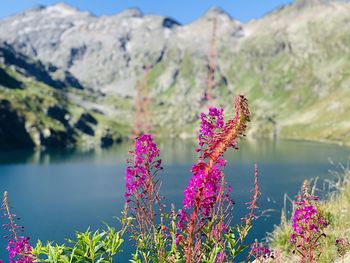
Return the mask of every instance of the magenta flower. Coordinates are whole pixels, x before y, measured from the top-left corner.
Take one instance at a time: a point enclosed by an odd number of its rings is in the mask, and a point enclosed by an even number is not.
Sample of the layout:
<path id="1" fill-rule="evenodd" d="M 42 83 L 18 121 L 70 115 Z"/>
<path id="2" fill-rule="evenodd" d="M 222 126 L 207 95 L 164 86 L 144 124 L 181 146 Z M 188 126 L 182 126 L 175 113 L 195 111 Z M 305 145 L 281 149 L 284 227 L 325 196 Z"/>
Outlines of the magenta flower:
<path id="1" fill-rule="evenodd" d="M 323 218 L 319 216 L 319 213 L 317 209 L 312 205 L 307 205 L 305 201 L 303 201 L 296 210 L 293 217 L 293 223 L 292 227 L 295 234 L 293 237 L 292 241 L 295 241 L 295 235 L 303 236 L 304 240 L 309 238 L 308 233 L 309 235 L 308 231 L 315 233 L 319 233 L 327 224 Z"/>
<path id="2" fill-rule="evenodd" d="M 218 255 L 215 262 L 218 263 L 224 262 L 224 261 L 226 257 L 226 256 L 225 252 L 221 251 Z"/>
<path id="3" fill-rule="evenodd" d="M 215 134 L 218 134 L 225 126 L 223 114 L 224 110 L 212 107 L 209 110 L 208 114 L 202 113 L 200 117 L 201 121 L 198 138 L 199 147 L 196 151 L 201 152 L 201 157 L 197 164 L 194 165 L 191 170 L 193 176 L 191 177 L 187 186 L 184 191 L 184 199 L 183 203 L 184 209 L 178 217 L 179 217 L 178 225 L 180 229 L 184 228 L 185 223 L 188 223 L 186 214 L 184 210 L 188 210 L 194 207 L 198 193 L 201 192 L 201 197 L 198 201 L 198 211 L 206 217 L 208 217 L 216 202 L 220 191 L 221 184 L 222 172 L 220 169 L 226 165 L 226 161 L 223 156 L 219 156 L 209 169 L 206 158 L 202 158 L 204 151 L 208 149 L 214 138 Z"/>
<path id="4" fill-rule="evenodd" d="M 198 140 L 199 148 L 196 150 L 202 152 L 201 157 L 197 164 L 194 165 L 191 170 L 193 175 L 184 191 L 184 199 L 183 204 L 185 209 L 190 209 L 195 204 L 195 200 L 199 190 L 203 191 L 199 206 L 205 216 L 209 216 L 210 211 L 216 202 L 219 193 L 222 173 L 220 169 L 226 165 L 226 161 L 221 154 L 212 164 L 209 169 L 205 158 L 204 158 L 203 154 L 213 142 L 215 135 L 219 134 L 223 130 L 225 125 L 223 116 L 224 110 L 221 108 L 210 107 L 208 114 L 202 113 L 200 119 L 201 119 L 201 123 L 199 131 Z"/>
<path id="5" fill-rule="evenodd" d="M 264 260 L 265 259 L 269 258 L 271 256 L 271 252 L 269 248 L 265 246 L 264 245 L 263 243 L 259 243 L 256 241 L 251 245 L 251 249 L 248 256 L 249 259 L 249 261 L 252 256 L 260 262 Z"/>
<path id="6" fill-rule="evenodd" d="M 224 122 L 223 113 L 224 111 L 221 107 L 220 109 L 213 107 L 211 107 L 208 114 L 201 113 L 200 117 L 201 123 L 199 131 L 198 142 L 200 147 L 202 147 L 205 145 L 209 145 L 211 142 L 217 130 L 222 129 L 224 126 Z"/>
<path id="7" fill-rule="evenodd" d="M 314 205 L 308 205 L 307 201 L 304 201 L 299 204 L 294 213 L 293 218 L 293 225 L 292 223 L 293 232 L 291 236 L 291 243 L 297 243 L 298 239 L 302 239 L 305 241 L 309 242 L 313 239 L 313 235 L 316 235 L 322 233 L 324 229 L 328 224 Z"/>
<path id="8" fill-rule="evenodd" d="M 9 263 L 34 263 L 34 257 L 31 253 L 32 248 L 29 242 L 29 237 L 18 236 L 17 231 L 23 231 L 23 227 L 18 225 L 15 220 L 17 219 L 16 215 L 10 212 L 7 191 L 4 194 L 2 205 L 2 209 L 4 212 L 4 216 L 8 219 L 9 223 L 3 225 L 4 229 L 10 232 L 10 236 L 7 236 L 8 240 L 7 249 L 9 257 Z M 1 259 L 0 262 L 1 263 Z"/>
<path id="9" fill-rule="evenodd" d="M 193 166 L 192 171 L 193 175 L 184 191 L 184 200 L 183 204 L 185 209 L 190 209 L 194 205 L 198 191 L 202 188 L 202 197 L 200 201 L 199 207 L 205 216 L 209 216 L 211 210 L 216 202 L 219 193 L 221 180 L 221 172 L 218 167 L 219 166 L 214 165 L 208 173 L 205 162 L 200 162 Z"/>
<path id="10" fill-rule="evenodd" d="M 302 188 L 301 193 L 298 197 L 298 201 L 295 202 L 296 206 L 293 217 L 292 232 L 290 239 L 291 243 L 295 245 L 295 251 L 297 251 L 302 258 L 313 262 L 317 260 L 317 256 L 314 252 L 320 245 L 319 241 L 322 236 L 325 236 L 324 230 L 328 225 L 328 223 L 319 210 L 318 210 L 316 202 L 319 198 L 317 196 L 313 196 L 310 192 L 308 183 L 305 181 Z"/>
<path id="11" fill-rule="evenodd" d="M 160 187 L 158 173 L 162 169 L 161 165 L 161 161 L 159 158 L 160 152 L 153 140 L 153 136 L 145 134 L 140 136 L 135 139 L 135 150 L 129 152 L 131 157 L 128 161 L 128 165 L 126 169 L 126 191 L 125 195 L 126 199 L 126 211 L 125 216 L 130 213 L 135 220 L 131 226 L 130 230 L 135 241 L 139 242 L 141 240 L 146 246 L 151 244 L 151 232 L 156 230 L 156 207 L 161 216 L 164 214 L 162 200 L 162 198 L 159 194 Z M 168 235 L 165 226 L 161 224 L 162 233 L 165 237 Z"/>
<path id="12" fill-rule="evenodd" d="M 199 148 L 197 150 L 200 154 L 199 161 L 192 168 L 192 176 L 184 192 L 184 210 L 191 211 L 189 216 L 184 217 L 183 215 L 179 216 L 179 224 L 183 230 L 185 224 L 187 233 L 186 248 L 186 262 L 190 262 L 192 247 L 195 249 L 198 244 L 193 244 L 194 236 L 199 234 L 202 227 L 205 226 L 206 222 L 216 215 L 216 208 L 223 205 L 222 201 L 227 199 L 227 194 L 224 193 L 226 186 L 221 169 L 225 166 L 226 162 L 223 155 L 227 149 L 231 147 L 237 150 L 237 144 L 236 139 L 244 134 L 246 128 L 246 124 L 250 119 L 250 115 L 246 98 L 238 95 L 235 99 L 235 106 L 236 112 L 234 118 L 224 123 L 223 109 L 210 108 L 208 114 L 201 114 L 201 122 L 198 139 Z M 220 225 L 224 225 L 223 220 L 220 220 Z M 180 220 L 186 217 L 186 221 Z M 194 238 L 198 241 L 200 237 Z M 223 209 L 219 208 L 218 213 Z"/>
<path id="13" fill-rule="evenodd" d="M 11 240 L 8 241 L 7 249 L 9 253 L 9 262 L 12 263 L 30 263 L 34 262 L 34 259 L 32 254 L 31 253 L 31 246 L 29 243 L 29 237 L 25 237 L 21 236 L 17 241 Z"/>
<path id="14" fill-rule="evenodd" d="M 125 196 L 129 202 L 131 196 L 135 194 L 135 191 L 138 191 L 141 196 L 145 194 L 146 187 L 145 186 L 151 182 L 149 180 L 152 175 L 150 173 L 153 167 L 157 171 L 162 169 L 161 164 L 161 160 L 157 158 L 160 152 L 153 140 L 152 135 L 142 135 L 137 137 L 135 143 L 135 151 L 129 153 L 134 159 L 127 161 L 130 163 L 126 169 L 126 191 Z"/>

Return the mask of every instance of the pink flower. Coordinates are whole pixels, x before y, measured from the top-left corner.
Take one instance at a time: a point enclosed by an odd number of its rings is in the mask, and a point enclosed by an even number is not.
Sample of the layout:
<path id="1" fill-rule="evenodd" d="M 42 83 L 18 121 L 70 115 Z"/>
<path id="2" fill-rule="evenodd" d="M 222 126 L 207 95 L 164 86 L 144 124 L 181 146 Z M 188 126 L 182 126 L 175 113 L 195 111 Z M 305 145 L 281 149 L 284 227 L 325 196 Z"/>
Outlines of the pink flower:
<path id="1" fill-rule="evenodd" d="M 216 259 L 216 261 L 217 263 L 222 262 L 224 262 L 225 258 L 226 257 L 225 252 L 221 251 L 218 255 Z"/>
<path id="2" fill-rule="evenodd" d="M 15 214 L 11 213 L 8 200 L 8 195 L 5 191 L 2 204 L 2 209 L 4 212 L 4 216 L 8 218 L 9 223 L 3 225 L 5 230 L 9 230 L 10 234 L 7 246 L 7 249 L 10 263 L 34 263 L 34 257 L 31 253 L 32 248 L 29 242 L 29 237 L 18 236 L 16 232 L 24 229 L 15 222 L 17 218 Z M 0 259 L 0 263 L 2 262 Z"/>
<path id="3" fill-rule="evenodd" d="M 193 175 L 184 191 L 184 200 L 183 204 L 185 209 L 190 209 L 194 205 L 196 196 L 200 188 L 202 188 L 202 197 L 200 203 L 200 208 L 205 216 L 208 216 L 211 209 L 216 202 L 219 191 L 220 190 L 221 174 L 222 173 L 217 166 L 213 166 L 211 170 L 207 173 L 206 165 L 204 162 L 200 162 L 193 166 L 192 171 Z"/>
<path id="4" fill-rule="evenodd" d="M 9 262 L 12 263 L 30 263 L 34 262 L 34 259 L 32 254 L 31 253 L 31 249 L 32 249 L 29 243 L 29 237 L 25 237 L 21 236 L 17 241 L 11 240 L 8 241 L 7 249 L 9 253 Z"/>
<path id="5" fill-rule="evenodd" d="M 298 200 L 294 202 L 296 206 L 293 217 L 293 222 L 292 227 L 293 231 L 290 237 L 290 242 L 295 245 L 295 250 L 298 251 L 302 258 L 309 260 L 312 262 L 317 261 L 317 254 L 313 252 L 320 244 L 320 237 L 325 236 L 324 230 L 328 225 L 328 223 L 319 210 L 318 210 L 316 202 L 319 198 L 317 196 L 313 196 L 310 192 L 308 183 L 305 181 L 302 188 L 301 193 L 298 197 L 297 195 Z"/>
<path id="6" fill-rule="evenodd" d="M 143 189 L 146 183 L 146 181 L 151 175 L 149 174 L 151 169 L 160 170 L 162 169 L 161 164 L 161 160 L 157 158 L 160 152 L 153 140 L 152 135 L 142 135 L 137 137 L 135 143 L 135 151 L 129 154 L 134 158 L 131 160 L 129 160 L 129 164 L 126 169 L 126 191 L 125 196 L 128 202 L 130 197 L 134 194 L 136 190 L 140 190 L 140 194 L 143 195 Z"/>
<path id="7" fill-rule="evenodd" d="M 209 108 L 208 114 L 201 113 L 201 123 L 199 131 L 198 142 L 200 148 L 196 150 L 202 152 L 199 161 L 191 169 L 193 175 L 184 191 L 184 209 L 188 210 L 196 206 L 200 206 L 195 208 L 202 212 L 204 216 L 208 216 L 216 202 L 219 194 L 222 175 L 220 168 L 225 166 L 226 161 L 223 157 L 224 152 L 230 147 L 236 149 L 236 138 L 244 133 L 246 126 L 246 122 L 250 121 L 250 114 L 248 109 L 247 100 L 242 96 L 236 96 L 235 103 L 236 113 L 234 118 L 224 123 L 223 109 L 214 108 L 214 107 Z M 199 202 L 198 205 L 194 203 Z"/>
<path id="8" fill-rule="evenodd" d="M 270 257 L 271 256 L 271 252 L 268 247 L 264 246 L 264 244 L 262 243 L 255 242 L 251 245 L 251 249 L 248 256 L 249 258 L 253 257 L 258 260 L 259 260 L 259 262 L 264 259 L 266 259 Z"/>
<path id="9" fill-rule="evenodd" d="M 211 107 L 208 114 L 201 113 L 200 117 L 201 123 L 199 131 L 198 142 L 200 147 L 202 147 L 205 145 L 209 145 L 214 135 L 217 131 L 218 130 L 223 128 L 224 126 L 224 122 L 223 113 L 224 111 L 221 107 L 220 109 L 213 107 Z"/>
<path id="10" fill-rule="evenodd" d="M 313 232 L 316 235 L 322 233 L 323 229 L 328 225 L 326 221 L 314 205 L 310 204 L 308 200 L 303 200 L 300 202 L 298 202 L 298 205 L 294 213 L 293 218 L 293 225 L 292 223 L 293 232 L 291 236 L 291 242 L 296 243 L 299 238 L 306 240 L 307 239 L 309 240 Z"/>

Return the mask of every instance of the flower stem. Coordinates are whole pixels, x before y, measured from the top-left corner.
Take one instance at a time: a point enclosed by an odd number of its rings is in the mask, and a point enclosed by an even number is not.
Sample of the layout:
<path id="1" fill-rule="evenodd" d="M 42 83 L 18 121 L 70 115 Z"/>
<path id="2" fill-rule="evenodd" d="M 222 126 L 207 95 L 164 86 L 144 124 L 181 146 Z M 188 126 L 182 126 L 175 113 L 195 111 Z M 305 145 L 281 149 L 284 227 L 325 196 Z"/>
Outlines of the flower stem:
<path id="1" fill-rule="evenodd" d="M 16 242 L 18 242 L 18 238 L 16 229 L 16 225 L 14 221 L 13 216 L 11 213 L 9 208 L 8 195 L 7 191 L 4 192 L 3 200 L 3 204 L 7 214 L 8 220 L 9 218 L 11 229 L 12 234 L 13 232 L 13 236 Z"/>

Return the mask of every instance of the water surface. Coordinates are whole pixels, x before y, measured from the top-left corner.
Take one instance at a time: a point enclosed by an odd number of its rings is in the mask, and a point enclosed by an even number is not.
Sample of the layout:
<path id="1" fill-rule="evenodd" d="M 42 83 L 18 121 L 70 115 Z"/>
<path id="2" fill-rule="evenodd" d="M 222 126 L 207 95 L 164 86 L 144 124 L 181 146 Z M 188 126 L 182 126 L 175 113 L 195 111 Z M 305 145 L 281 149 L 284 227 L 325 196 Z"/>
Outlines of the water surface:
<path id="1" fill-rule="evenodd" d="M 90 227 L 95 230 L 106 222 L 112 225 L 118 225 L 115 216 L 119 216 L 124 203 L 124 172 L 127 153 L 132 144 L 128 142 L 107 150 L 96 150 L 87 152 L 65 151 L 35 152 L 9 152 L 0 154 L 0 192 L 8 191 L 11 204 L 21 218 L 20 222 L 25 228 L 25 234 L 30 236 L 32 241 L 39 239 L 45 242 L 49 240 L 57 242 L 64 242 L 64 237 L 72 237 L 76 230 L 83 231 Z M 228 162 L 225 172 L 227 180 L 231 182 L 233 189 L 233 197 L 236 203 L 235 212 L 235 218 L 237 222 L 246 212 L 244 205 L 249 199 L 253 183 L 254 161 L 258 164 L 260 176 L 260 190 L 262 194 L 259 203 L 261 210 L 268 210 L 255 224 L 256 226 L 250 234 L 250 240 L 261 239 L 279 223 L 285 193 L 292 197 L 296 194 L 304 179 L 318 177 L 320 182 L 327 178 L 331 178 L 329 169 L 337 169 L 329 162 L 329 158 L 336 162 L 346 163 L 350 152 L 349 148 L 321 143 L 294 141 L 259 141 L 259 142 L 241 142 L 239 151 L 230 151 L 225 155 Z M 162 192 L 168 203 L 174 203 L 177 208 L 181 207 L 183 190 L 188 180 L 191 175 L 189 171 L 196 159 L 195 146 L 194 142 L 188 141 L 159 142 L 164 166 Z M 130 246 L 124 246 L 125 253 L 121 255 L 123 263 L 127 261 Z M 0 249 L 0 258 L 5 258 L 5 250 Z M 5 242 L 1 238 L 0 247 L 4 248 Z M 4 231 L 0 230 L 1 236 L 5 235 Z"/>

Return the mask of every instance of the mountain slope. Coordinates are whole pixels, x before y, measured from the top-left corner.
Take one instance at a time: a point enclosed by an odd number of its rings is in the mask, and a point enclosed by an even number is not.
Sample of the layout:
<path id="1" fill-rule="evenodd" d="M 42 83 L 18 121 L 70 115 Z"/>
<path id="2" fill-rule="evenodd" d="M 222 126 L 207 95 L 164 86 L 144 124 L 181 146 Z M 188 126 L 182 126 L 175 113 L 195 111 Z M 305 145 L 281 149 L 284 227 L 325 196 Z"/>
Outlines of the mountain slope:
<path id="1" fill-rule="evenodd" d="M 350 58 L 349 54 L 350 34 L 350 4 L 334 1 L 297 1 L 296 3 L 270 14 L 262 20 L 249 23 L 245 28 L 250 33 L 243 45 L 239 56 L 256 54 L 249 60 L 254 61 L 254 65 L 250 64 L 251 73 L 247 76 L 250 81 L 255 80 L 249 93 L 256 93 L 258 97 L 254 102 L 261 111 L 268 112 L 273 116 L 283 136 L 287 137 L 309 139 L 319 139 L 349 142 L 350 132 L 350 101 L 349 74 Z M 241 84 L 242 91 L 247 91 L 247 85 Z"/>
<path id="2" fill-rule="evenodd" d="M 40 147 L 44 148 L 51 147 L 65 147 L 107 146 L 122 139 L 120 132 L 124 130 L 123 125 L 118 120 L 106 119 L 102 111 L 94 106 L 93 92 L 76 88 L 69 85 L 71 78 L 66 82 L 52 79 L 41 62 L 30 59 L 24 55 L 16 52 L 6 46 L 0 46 L 0 149 L 5 150 Z M 84 99 L 84 104 L 74 98 Z M 80 87 L 75 79 L 73 83 Z M 89 107 L 85 106 L 90 103 Z"/>
<path id="3" fill-rule="evenodd" d="M 135 86 L 138 80 L 142 81 L 145 68 L 150 68 L 148 76 L 149 93 L 152 100 L 151 108 L 153 129 L 158 133 L 171 134 L 192 133 L 200 111 L 206 108 L 203 97 L 208 75 L 208 55 L 212 33 L 213 17 L 217 22 L 217 50 L 218 54 L 215 77 L 216 84 L 214 105 L 230 105 L 234 94 L 245 93 L 250 101 L 254 118 L 250 132 L 251 136 L 278 136 L 288 138 L 323 140 L 350 143 L 350 87 L 350 44 L 350 4 L 342 1 L 322 0 L 298 0 L 292 4 L 274 11 L 260 19 L 243 24 L 233 19 L 221 9 L 213 8 L 196 21 L 187 25 L 181 25 L 174 19 L 153 15 L 143 15 L 138 9 L 131 9 L 115 15 L 98 17 L 63 4 L 32 9 L 19 15 L 0 20 L 0 41 L 5 41 L 17 52 L 39 59 L 46 65 L 53 65 L 77 79 L 86 92 L 94 95 L 74 94 L 72 104 L 83 105 L 86 110 L 98 110 L 105 119 L 111 120 L 116 118 L 129 128 L 133 122 Z"/>

